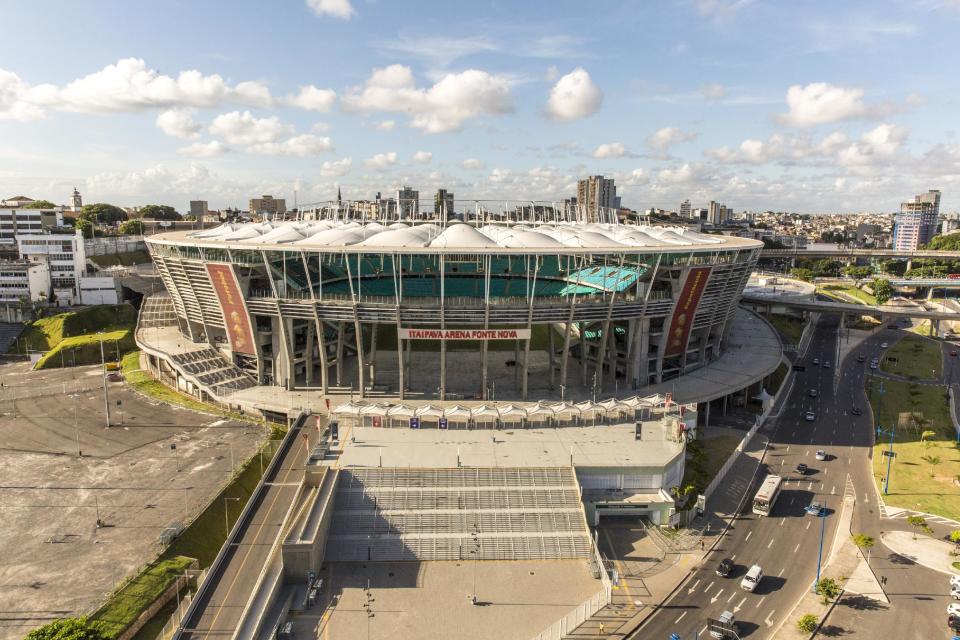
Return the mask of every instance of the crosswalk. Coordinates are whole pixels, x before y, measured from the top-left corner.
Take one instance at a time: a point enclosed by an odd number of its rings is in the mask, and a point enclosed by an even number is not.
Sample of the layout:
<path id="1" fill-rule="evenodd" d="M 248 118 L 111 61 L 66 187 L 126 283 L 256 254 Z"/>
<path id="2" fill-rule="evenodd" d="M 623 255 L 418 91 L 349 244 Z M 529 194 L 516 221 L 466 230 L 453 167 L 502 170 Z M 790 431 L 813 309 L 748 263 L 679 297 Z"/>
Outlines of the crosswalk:
<path id="1" fill-rule="evenodd" d="M 929 523 L 945 525 L 955 528 L 960 528 L 960 522 L 952 519 L 924 512 L 897 507 L 890 506 L 885 503 L 881 495 L 878 495 L 879 500 L 880 516 L 884 519 L 905 519 L 912 516 L 921 516 Z"/>

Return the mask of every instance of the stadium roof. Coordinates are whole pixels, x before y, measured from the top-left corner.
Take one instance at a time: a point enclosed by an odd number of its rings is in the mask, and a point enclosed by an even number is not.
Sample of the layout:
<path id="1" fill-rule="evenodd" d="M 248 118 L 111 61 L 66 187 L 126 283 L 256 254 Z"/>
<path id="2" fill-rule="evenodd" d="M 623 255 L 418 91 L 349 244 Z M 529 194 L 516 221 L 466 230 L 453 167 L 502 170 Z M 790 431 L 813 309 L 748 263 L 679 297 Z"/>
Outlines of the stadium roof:
<path id="1" fill-rule="evenodd" d="M 429 252 L 469 251 L 513 253 L 527 251 L 535 253 L 566 253 L 570 250 L 578 251 L 620 252 L 633 249 L 654 249 L 678 252 L 759 247 L 759 242 L 735 237 L 707 235 L 682 227 L 663 227 L 597 223 L 579 224 L 567 223 L 545 224 L 487 224 L 478 228 L 470 224 L 455 222 L 444 227 L 433 223 L 409 224 L 398 222 L 385 226 L 375 222 L 339 221 L 315 221 L 244 223 L 230 223 L 202 231 L 178 231 L 151 236 L 148 240 L 174 244 L 189 244 L 244 248 L 281 248 L 287 246 L 325 250 L 354 247 L 365 251 L 418 250 Z"/>

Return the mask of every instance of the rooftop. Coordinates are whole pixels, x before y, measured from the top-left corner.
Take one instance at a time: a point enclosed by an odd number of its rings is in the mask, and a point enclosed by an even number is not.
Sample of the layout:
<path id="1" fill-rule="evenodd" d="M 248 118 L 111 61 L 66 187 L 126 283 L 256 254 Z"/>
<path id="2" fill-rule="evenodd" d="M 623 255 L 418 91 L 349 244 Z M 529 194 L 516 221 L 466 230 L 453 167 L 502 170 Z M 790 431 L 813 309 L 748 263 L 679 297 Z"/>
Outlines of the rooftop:
<path id="1" fill-rule="evenodd" d="M 618 253 L 627 250 L 650 250 L 688 252 L 692 250 L 745 249 L 759 248 L 762 243 L 747 239 L 702 234 L 683 227 L 651 226 L 597 223 L 512 224 L 508 223 L 471 224 L 454 222 L 445 225 L 432 222 L 413 224 L 398 222 L 385 225 L 377 222 L 362 223 L 354 220 L 322 220 L 249 223 L 227 223 L 209 230 L 169 232 L 151 236 L 149 242 L 201 245 L 228 248 L 258 248 L 271 247 L 339 251 L 349 248 L 359 248 L 366 251 L 387 250 L 425 250 L 430 253 L 473 251 L 560 253 L 585 249 Z"/>

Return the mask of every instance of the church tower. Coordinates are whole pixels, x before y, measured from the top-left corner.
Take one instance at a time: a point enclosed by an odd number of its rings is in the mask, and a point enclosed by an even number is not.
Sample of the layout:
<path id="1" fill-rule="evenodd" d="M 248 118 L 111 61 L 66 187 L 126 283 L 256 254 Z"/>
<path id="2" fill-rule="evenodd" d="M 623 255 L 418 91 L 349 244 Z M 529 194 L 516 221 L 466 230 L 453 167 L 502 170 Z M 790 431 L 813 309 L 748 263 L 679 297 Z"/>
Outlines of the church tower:
<path id="1" fill-rule="evenodd" d="M 71 204 L 70 209 L 72 212 L 79 213 L 82 208 L 82 199 L 80 193 L 75 186 L 71 198 Z"/>

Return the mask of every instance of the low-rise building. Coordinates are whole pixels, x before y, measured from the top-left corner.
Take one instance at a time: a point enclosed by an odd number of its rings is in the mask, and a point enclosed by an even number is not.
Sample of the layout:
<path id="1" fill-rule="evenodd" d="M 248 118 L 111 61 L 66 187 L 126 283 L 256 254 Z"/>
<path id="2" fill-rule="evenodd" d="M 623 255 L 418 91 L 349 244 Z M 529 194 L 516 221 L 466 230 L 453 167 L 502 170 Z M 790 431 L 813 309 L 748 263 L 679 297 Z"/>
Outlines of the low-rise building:
<path id="1" fill-rule="evenodd" d="M 49 267 L 51 286 L 56 303 L 61 306 L 71 306 L 80 303 L 80 279 L 86 269 L 86 256 L 84 240 L 80 231 L 70 234 L 53 233 L 17 234 L 16 239 L 20 257 L 35 262 L 45 262 Z"/>
<path id="2" fill-rule="evenodd" d="M 106 276 L 81 276 L 79 285 L 80 293 L 80 303 L 86 305 L 97 305 L 118 304 L 121 299 L 121 295 L 118 283 L 114 277 Z"/>
<path id="3" fill-rule="evenodd" d="M 49 301 L 51 284 L 49 267 L 46 262 L 38 262 L 27 260 L 2 260 L 0 264 L 0 302 L 33 302 L 44 303 Z"/>

